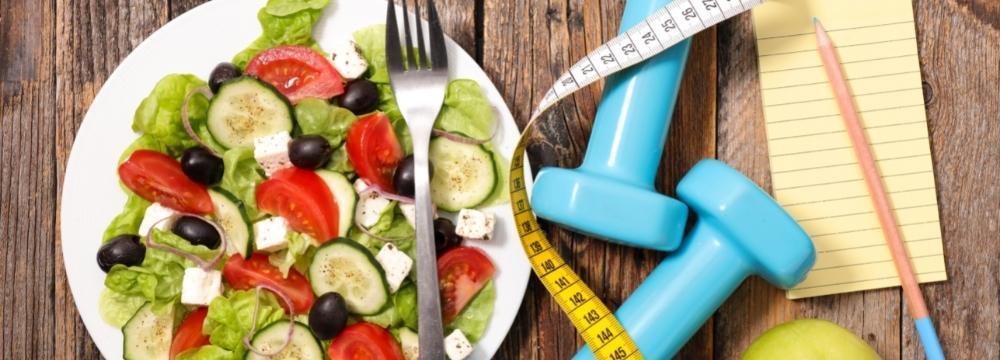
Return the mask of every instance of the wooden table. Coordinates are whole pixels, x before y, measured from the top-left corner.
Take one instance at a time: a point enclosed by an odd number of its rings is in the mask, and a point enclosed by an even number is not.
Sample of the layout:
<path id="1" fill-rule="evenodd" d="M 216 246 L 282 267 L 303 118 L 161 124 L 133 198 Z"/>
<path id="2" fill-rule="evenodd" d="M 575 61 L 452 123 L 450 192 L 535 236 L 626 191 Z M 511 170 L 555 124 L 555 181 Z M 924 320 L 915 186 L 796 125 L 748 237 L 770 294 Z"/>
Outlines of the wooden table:
<path id="1" fill-rule="evenodd" d="M 150 33 L 203 0 L 52 0 L 0 0 L 0 235 L 0 329 L 0 358 L 51 359 L 99 358 L 99 354 L 82 325 L 67 286 L 59 242 L 90 241 L 95 234 L 59 234 L 58 214 L 61 182 L 75 133 L 92 98 L 120 61 Z M 1000 2 L 993 0 L 921 0 L 914 3 L 922 68 L 949 281 L 923 286 L 946 351 L 955 359 L 1000 358 L 1000 33 Z M 438 0 L 446 31 L 477 59 L 498 86 L 520 125 L 555 77 L 589 50 L 616 33 L 623 0 Z M 715 81 L 684 82 L 657 186 L 670 193 L 681 175 L 701 158 L 718 158 L 741 170 L 766 189 L 770 182 L 751 22 L 747 14 L 696 36 L 686 75 Z M 781 291 L 756 278 L 745 282 L 686 347 L 684 358 L 735 358 L 765 329 L 789 319 L 815 317 L 835 321 L 863 337 L 885 358 L 920 358 L 923 354 L 902 303 L 900 290 L 895 288 L 794 301 L 786 301 Z M 599 295 L 615 309 L 664 255 L 612 245 L 549 226 L 555 244 Z M 497 357 L 505 359 L 566 359 L 582 345 L 572 326 L 533 278 L 515 324 Z M 596 85 L 561 103 L 529 152 L 535 166 L 574 167 L 580 162 L 601 91 Z"/>

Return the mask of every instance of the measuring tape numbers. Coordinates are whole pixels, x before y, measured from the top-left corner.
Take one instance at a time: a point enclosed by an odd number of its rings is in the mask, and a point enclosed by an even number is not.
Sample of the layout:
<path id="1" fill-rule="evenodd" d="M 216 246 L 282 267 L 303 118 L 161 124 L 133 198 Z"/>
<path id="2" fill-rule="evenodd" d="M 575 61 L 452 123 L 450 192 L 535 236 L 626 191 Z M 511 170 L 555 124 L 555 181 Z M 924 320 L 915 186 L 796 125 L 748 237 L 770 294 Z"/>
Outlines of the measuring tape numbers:
<path id="1" fill-rule="evenodd" d="M 564 73 L 546 93 L 533 113 L 515 148 L 511 162 L 509 178 L 510 202 L 522 246 L 536 275 L 574 325 L 597 359 L 627 360 L 643 358 L 637 346 L 614 315 L 593 291 L 563 259 L 549 241 L 541 229 L 531 206 L 525 184 L 524 167 L 525 149 L 536 122 L 543 113 L 562 99 L 594 82 L 649 58 L 709 27 L 761 4 L 765 0 L 675 0 L 615 38 L 602 45 L 572 66 L 568 72 Z"/>

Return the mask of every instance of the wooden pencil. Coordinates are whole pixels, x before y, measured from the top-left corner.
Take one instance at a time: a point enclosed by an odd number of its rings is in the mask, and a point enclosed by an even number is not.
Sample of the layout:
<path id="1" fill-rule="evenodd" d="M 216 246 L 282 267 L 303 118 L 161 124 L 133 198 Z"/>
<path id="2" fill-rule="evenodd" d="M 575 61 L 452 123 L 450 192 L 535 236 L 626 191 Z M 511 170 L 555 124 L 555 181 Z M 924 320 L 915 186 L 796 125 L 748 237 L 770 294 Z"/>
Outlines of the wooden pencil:
<path id="1" fill-rule="evenodd" d="M 943 353 L 908 255 L 883 182 L 862 125 L 834 46 L 828 34 L 817 19 L 813 18 L 819 54 L 834 94 L 839 110 L 859 163 L 885 238 L 891 253 L 894 264 L 898 273 L 910 315 L 914 319 L 918 333 L 928 359 L 944 359 Z"/>

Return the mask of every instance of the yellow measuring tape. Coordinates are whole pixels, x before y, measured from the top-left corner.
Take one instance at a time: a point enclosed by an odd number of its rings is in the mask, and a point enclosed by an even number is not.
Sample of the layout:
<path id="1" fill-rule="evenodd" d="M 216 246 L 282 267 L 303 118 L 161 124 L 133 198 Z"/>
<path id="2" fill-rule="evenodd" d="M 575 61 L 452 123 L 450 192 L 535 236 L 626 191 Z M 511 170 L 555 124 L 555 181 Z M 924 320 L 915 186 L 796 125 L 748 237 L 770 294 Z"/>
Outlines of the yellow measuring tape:
<path id="1" fill-rule="evenodd" d="M 509 181 L 511 205 L 521 243 L 534 271 L 542 283 L 567 315 L 597 358 L 618 360 L 643 358 L 637 346 L 611 311 L 566 263 L 552 246 L 540 228 L 529 201 L 524 174 L 524 155 L 526 146 L 535 123 L 543 112 L 561 99 L 598 80 L 649 58 L 709 27 L 761 4 L 765 0 L 674 0 L 615 38 L 602 45 L 575 64 L 557 80 L 552 88 L 548 90 L 531 117 L 515 148 L 511 162 Z"/>
<path id="2" fill-rule="evenodd" d="M 532 268 L 544 286 L 567 315 L 597 358 L 619 360 L 643 358 L 637 346 L 614 315 L 594 292 L 562 258 L 551 244 L 541 229 L 529 201 L 525 184 L 524 169 L 524 152 L 535 121 L 533 119 L 526 127 L 514 151 L 510 169 L 510 187 L 511 205 L 514 215 L 517 231 Z"/>

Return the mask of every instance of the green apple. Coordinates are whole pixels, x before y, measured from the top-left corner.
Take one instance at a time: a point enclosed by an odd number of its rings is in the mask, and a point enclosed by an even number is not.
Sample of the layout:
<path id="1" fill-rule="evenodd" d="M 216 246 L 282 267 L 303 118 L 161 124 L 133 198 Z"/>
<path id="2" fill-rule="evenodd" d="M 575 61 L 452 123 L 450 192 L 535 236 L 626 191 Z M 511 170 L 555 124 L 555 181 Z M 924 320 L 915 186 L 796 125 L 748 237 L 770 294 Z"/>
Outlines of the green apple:
<path id="1" fill-rule="evenodd" d="M 813 319 L 801 319 L 787 322 L 772 328 L 754 340 L 744 353 L 741 359 L 748 360 L 766 359 L 770 360 L 781 359 L 809 359 L 824 360 L 847 359 L 857 360 L 870 359 L 880 359 L 879 355 L 867 344 L 857 336 L 848 330 L 834 323 L 825 320 Z"/>

